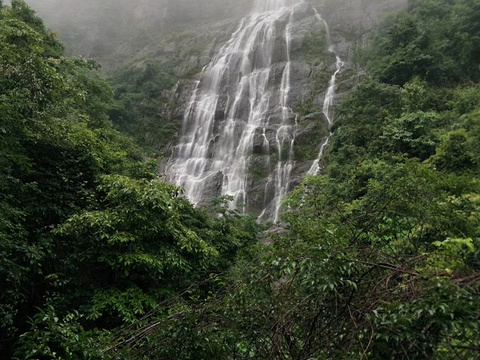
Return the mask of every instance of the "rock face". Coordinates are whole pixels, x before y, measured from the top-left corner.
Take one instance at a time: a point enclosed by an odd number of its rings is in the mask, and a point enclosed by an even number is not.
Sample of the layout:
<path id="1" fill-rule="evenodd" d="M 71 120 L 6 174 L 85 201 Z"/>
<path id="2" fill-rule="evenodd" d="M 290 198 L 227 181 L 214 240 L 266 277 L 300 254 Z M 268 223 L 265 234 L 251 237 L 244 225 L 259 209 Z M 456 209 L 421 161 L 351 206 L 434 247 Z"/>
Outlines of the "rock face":
<path id="1" fill-rule="evenodd" d="M 251 12 L 254 0 L 97 0 L 26 0 L 46 21 L 49 27 L 58 31 L 61 39 L 67 46 L 68 55 L 96 58 L 102 65 L 104 73 L 109 73 L 120 66 L 128 64 L 139 53 L 153 53 L 157 43 L 162 42 L 167 35 L 180 33 L 209 34 L 211 40 L 216 39 L 219 25 L 225 22 L 234 22 Z M 409 0 L 307 0 L 327 19 L 332 31 L 332 36 L 343 58 L 352 58 L 356 48 L 363 46 L 368 40 L 380 17 L 398 10 L 407 6 Z"/>
<path id="2" fill-rule="evenodd" d="M 409 0 L 328 0 L 322 1 L 314 0 L 319 4 L 319 8 L 328 20 L 331 29 L 333 41 L 335 42 L 338 50 L 343 58 L 354 60 L 355 53 L 358 49 L 366 46 L 371 40 L 377 26 L 380 20 L 403 9 L 407 8 Z"/>
<path id="3" fill-rule="evenodd" d="M 244 18 L 236 31 L 204 70 L 197 84 L 185 113 L 183 131 L 167 169 L 172 181 L 185 189 L 187 197 L 196 205 L 204 203 L 213 192 L 208 189 L 218 180 L 218 173 L 222 174 L 221 195 L 233 196 L 232 207 L 244 209 L 247 213 L 256 214 L 262 221 L 278 221 L 282 202 L 292 185 L 291 181 L 295 174 L 301 172 L 296 156 L 297 134 L 302 134 L 307 124 L 312 133 L 319 135 L 319 139 L 311 138 L 311 154 L 304 153 L 304 161 L 313 161 L 326 134 L 328 125 L 323 117 L 301 117 L 295 106 L 311 93 L 310 75 L 321 70 L 329 74 L 323 77 L 326 81 L 318 85 L 328 88 L 328 81 L 336 70 L 335 57 L 330 55 L 327 26 L 311 5 L 300 0 L 292 1 L 286 7 L 282 0 L 272 0 L 271 3 L 257 2 L 251 15 Z M 310 57 L 317 61 L 310 65 L 306 60 L 303 49 L 307 36 L 317 40 Z"/>
<path id="4" fill-rule="evenodd" d="M 362 73 L 353 60 L 355 51 L 368 43 L 379 15 L 384 13 L 386 9 L 396 10 L 407 4 L 402 0 L 367 1 L 344 1 L 336 1 L 334 6 L 341 8 L 335 18 L 334 27 L 329 29 L 313 7 L 317 5 L 321 12 L 332 14 L 332 2 L 299 3 L 292 12 L 276 19 L 276 35 L 270 40 L 273 48 L 268 66 L 269 86 L 260 91 L 274 94 L 267 99 L 271 107 L 260 108 L 261 115 L 252 120 L 251 112 L 259 110 L 254 103 L 258 97 L 251 95 L 259 90 L 250 86 L 246 96 L 229 90 L 241 88 L 245 74 L 230 72 L 227 77 L 237 79 L 233 85 L 220 79 L 209 78 L 209 69 L 203 74 L 205 82 L 220 81 L 220 85 L 214 90 L 210 88 L 202 94 L 202 80 L 199 92 L 192 100 L 193 111 L 183 119 L 187 124 L 168 170 L 173 181 L 187 189 L 187 194 L 194 203 L 207 203 L 213 191 L 205 190 L 222 177 L 220 194 L 234 196 L 233 207 L 243 206 L 248 213 L 257 215 L 261 221 L 278 221 L 281 202 L 288 192 L 301 182 L 324 149 L 329 136 L 331 123 L 335 118 L 333 109 L 325 111 L 325 103 L 328 90 L 330 98 L 335 93 L 332 106 L 355 85 Z M 195 116 L 196 106 L 202 109 L 209 108 L 213 113 L 211 117 Z M 288 76 L 288 94 L 282 104 L 282 95 L 285 90 L 285 76 Z M 218 96 L 217 102 L 204 102 L 202 96 Z M 258 49 L 254 47 L 248 57 L 256 58 Z M 233 110 L 229 107 L 232 97 L 238 107 Z M 253 71 L 262 72 L 265 68 L 254 66 Z M 211 132 L 200 130 L 205 123 Z M 224 131 L 232 123 L 230 133 Z M 247 127 L 238 124 L 246 121 Z M 215 59 L 210 66 L 215 69 Z M 222 141 L 231 147 L 222 146 Z M 254 128 L 250 133 L 249 126 Z"/>
<path id="5" fill-rule="evenodd" d="M 179 83 L 163 95 L 170 101 L 165 106 L 169 119 L 183 124 L 183 129 L 173 141 L 166 158 L 171 160 L 161 166 L 171 179 L 187 189 L 187 193 L 198 206 L 208 205 L 212 199 L 221 195 L 234 195 L 234 204 L 265 221 L 278 220 L 281 201 L 285 195 L 302 181 L 314 162 L 330 132 L 330 125 L 322 109 L 332 76 L 339 69 L 333 50 L 345 62 L 337 76 L 333 106 L 328 115 L 335 120 L 335 106 L 364 73 L 355 62 L 355 52 L 368 44 L 380 17 L 405 7 L 408 0 L 309 0 L 303 3 L 299 0 L 293 10 L 278 14 L 271 22 L 266 22 L 253 44 L 238 41 L 238 49 L 232 48 L 236 33 L 247 26 L 239 20 L 250 13 L 260 0 L 145 0 L 134 2 L 128 0 L 102 1 L 85 0 L 79 7 L 98 12 L 99 5 L 114 18 L 104 24 L 96 23 L 86 32 L 89 38 L 80 40 L 70 32 L 63 36 L 71 53 L 99 58 L 107 73 L 128 63 L 132 66 L 142 66 L 146 58 L 174 63 Z M 119 29 L 136 29 L 133 34 L 118 33 L 105 49 L 103 45 L 113 27 L 108 24 L 116 21 Z M 200 128 L 207 124 L 209 128 L 202 137 Z M 76 28 L 76 35 L 83 33 L 81 28 Z M 268 44 L 262 43 L 269 32 Z M 47 0 L 51 5 L 61 0 Z M 220 69 L 223 55 L 225 69 Z M 214 76 L 217 70 L 223 71 L 222 75 Z M 208 96 L 214 96 L 216 101 L 209 101 Z M 258 82 L 266 79 L 266 83 L 260 86 Z"/>

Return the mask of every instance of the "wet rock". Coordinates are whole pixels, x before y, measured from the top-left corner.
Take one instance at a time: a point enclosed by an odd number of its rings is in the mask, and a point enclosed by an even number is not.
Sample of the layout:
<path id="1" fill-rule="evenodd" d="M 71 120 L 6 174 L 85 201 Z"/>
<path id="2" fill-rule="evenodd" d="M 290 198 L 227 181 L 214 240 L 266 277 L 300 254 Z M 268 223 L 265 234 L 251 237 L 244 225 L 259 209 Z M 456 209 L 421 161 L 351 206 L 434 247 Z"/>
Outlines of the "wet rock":
<path id="1" fill-rule="evenodd" d="M 255 132 L 253 140 L 253 154 L 256 155 L 267 155 L 269 148 L 269 144 L 268 140 L 264 134 L 263 129 L 259 128 Z"/>
<path id="2" fill-rule="evenodd" d="M 223 173 L 219 171 L 210 177 L 206 183 L 204 190 L 204 195 L 201 202 L 197 205 L 200 207 L 210 206 L 212 201 L 222 195 L 221 193 L 223 181 L 223 177 L 224 177 Z"/>
<path id="3" fill-rule="evenodd" d="M 316 18 L 310 5 L 306 4 L 299 7 L 293 16 L 294 20 L 291 30 L 290 87 L 287 104 L 290 109 L 285 119 L 285 110 L 278 105 L 282 94 L 279 90 L 272 90 L 270 97 L 270 105 L 264 114 L 266 128 L 257 128 L 252 139 L 252 146 L 248 169 L 246 211 L 256 215 L 264 214 L 263 219 L 270 219 L 276 208 L 275 191 L 275 169 L 280 158 L 283 162 L 289 159 L 291 141 L 295 135 L 294 158 L 294 164 L 289 183 L 290 191 L 302 182 L 313 161 L 317 158 L 321 145 L 329 134 L 329 124 L 322 110 L 323 104 L 330 80 L 336 70 L 335 55 L 327 51 L 327 42 L 323 51 L 319 50 L 316 60 L 307 59 L 303 48 L 304 38 L 310 34 L 321 37 L 325 30 L 325 24 Z M 287 57 L 284 27 L 288 19 L 281 18 L 275 26 L 278 30 L 274 42 L 273 64 L 271 68 L 268 89 L 279 89 L 287 63 Z M 359 72 L 348 60 L 350 43 L 336 34 L 332 39 L 337 50 L 345 56 L 346 64 L 337 78 L 337 96 L 332 107 L 332 115 L 339 99 L 353 87 L 360 77 Z M 238 94 L 233 93 L 242 77 L 232 77 L 223 79 L 222 89 L 215 112 L 215 132 L 221 133 L 229 120 L 227 111 Z M 235 123 L 234 136 L 230 141 L 238 143 L 250 114 L 251 100 L 250 95 L 246 92 L 240 97 L 235 114 Z M 220 171 L 211 179 L 205 192 L 205 198 L 211 199 L 221 194 L 223 175 Z M 250 57 L 251 64 L 256 68 L 261 68 L 266 59 L 261 55 Z M 232 60 L 233 68 L 240 66 L 241 54 L 234 54 Z M 212 154 L 220 148 L 220 142 L 224 141 L 214 142 L 218 148 L 210 150 Z M 282 144 L 279 150 L 279 139 Z M 298 108 L 303 104 L 307 106 Z"/>

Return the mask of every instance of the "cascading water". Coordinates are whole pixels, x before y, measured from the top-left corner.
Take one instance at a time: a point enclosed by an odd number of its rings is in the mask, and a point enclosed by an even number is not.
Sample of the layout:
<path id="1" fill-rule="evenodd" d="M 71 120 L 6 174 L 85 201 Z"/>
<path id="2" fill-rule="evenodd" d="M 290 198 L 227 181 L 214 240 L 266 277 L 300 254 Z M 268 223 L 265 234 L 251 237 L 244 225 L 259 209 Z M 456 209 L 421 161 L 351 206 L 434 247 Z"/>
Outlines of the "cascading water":
<path id="1" fill-rule="evenodd" d="M 251 14 L 242 20 L 240 26 L 209 65 L 204 68 L 201 78 L 196 85 L 185 113 L 181 138 L 167 167 L 171 180 L 185 189 L 185 194 L 194 205 L 203 205 L 214 196 L 227 195 L 234 197 L 230 207 L 237 209 L 248 204 L 249 167 L 251 163 L 255 139 L 261 138 L 270 175 L 265 186 L 264 209 L 258 220 L 278 222 L 280 214 L 282 202 L 288 191 L 294 166 L 294 147 L 298 125 L 296 115 L 289 106 L 290 100 L 292 66 L 291 53 L 292 31 L 296 9 L 305 0 L 256 0 Z M 344 63 L 337 56 L 337 70 L 330 83 L 323 111 L 331 124 L 329 109 L 335 94 L 336 77 Z M 327 25 L 316 11 L 316 15 L 325 24 L 330 42 Z M 319 171 L 311 169 L 312 173 Z"/>
<path id="2" fill-rule="evenodd" d="M 274 211 L 273 212 L 273 221 L 276 222 L 279 220 L 282 202 L 288 191 L 292 171 L 294 165 L 293 156 L 293 152 L 295 140 L 296 116 L 294 127 L 292 132 L 292 125 L 287 124 L 292 111 L 288 105 L 288 99 L 290 91 L 291 71 L 291 57 L 290 53 L 291 41 L 291 30 L 293 13 L 291 13 L 285 31 L 286 53 L 287 60 L 285 68 L 283 72 L 280 90 L 280 103 L 282 111 L 282 124 L 276 132 L 276 140 L 278 152 L 278 162 L 275 171 L 276 176 L 275 187 L 275 196 L 273 202 Z M 286 141 L 289 147 L 287 157 L 283 159 L 285 145 Z M 259 218 L 261 219 L 266 212 L 266 208 Z"/>
<path id="3" fill-rule="evenodd" d="M 253 140 L 257 130 L 263 128 L 264 134 L 271 118 L 281 118 L 276 135 L 278 155 L 278 162 L 275 172 L 275 203 L 279 203 L 273 219 L 277 221 L 281 201 L 288 188 L 290 174 L 293 167 L 290 154 L 286 159 L 281 158 L 287 142 L 291 153 L 294 140 L 294 126 L 286 124 L 292 113 L 287 104 L 290 87 L 290 41 L 292 16 L 295 6 L 303 0 L 257 0 L 251 15 L 243 20 L 238 29 L 220 51 L 218 56 L 204 69 L 200 82 L 198 83 L 185 113 L 183 131 L 179 145 L 175 149 L 173 158 L 169 165 L 168 171 L 173 181 L 184 188 L 186 196 L 196 205 L 202 202 L 207 188 L 221 176 L 221 195 L 230 195 L 234 198 L 232 206 L 236 208 L 247 202 L 247 182 L 249 158 L 252 154 Z M 273 59 L 278 32 L 284 34 L 286 51 L 283 59 Z M 280 87 L 274 81 L 275 76 L 273 64 L 285 62 Z"/>
<path id="4" fill-rule="evenodd" d="M 283 8 L 296 5 L 297 4 L 302 2 L 302 0 L 255 0 L 254 8 L 254 12 L 260 13 L 263 12 L 273 11 L 277 11 Z"/>
<path id="5" fill-rule="evenodd" d="M 329 46 L 328 50 L 335 55 L 336 59 L 336 70 L 333 75 L 329 82 L 328 89 L 325 97 L 322 111 L 326 118 L 330 127 L 332 126 L 334 121 L 333 116 L 330 109 L 333 104 L 336 95 L 337 77 L 342 70 L 345 64 L 341 59 L 337 53 L 333 44 L 332 44 L 330 31 L 329 27 L 327 23 L 321 16 L 316 9 L 314 9 L 315 15 L 319 21 L 323 23 L 325 27 L 327 35 L 327 39 Z M 317 158 L 312 165 L 308 171 L 307 175 L 317 175 L 320 170 L 320 162 L 323 157 L 325 150 L 328 145 L 332 133 L 330 132 L 329 136 L 325 140 L 321 146 L 319 154 Z"/>

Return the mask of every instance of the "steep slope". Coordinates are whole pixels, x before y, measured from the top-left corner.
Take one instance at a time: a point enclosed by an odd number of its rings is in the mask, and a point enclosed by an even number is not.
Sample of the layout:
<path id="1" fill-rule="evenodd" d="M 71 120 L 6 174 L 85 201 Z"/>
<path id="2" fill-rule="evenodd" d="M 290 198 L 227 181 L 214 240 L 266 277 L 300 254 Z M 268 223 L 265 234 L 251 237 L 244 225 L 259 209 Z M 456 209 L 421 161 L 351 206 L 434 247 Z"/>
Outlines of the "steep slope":
<path id="1" fill-rule="evenodd" d="M 397 1 L 338 1 L 338 21 L 330 21 L 326 7 L 292 1 L 270 0 L 256 3 L 253 12 L 241 21 L 226 19 L 191 28 L 205 31 L 187 34 L 173 33 L 170 38 L 154 42 L 162 52 L 152 53 L 153 44 L 115 75 L 115 101 L 110 85 L 95 72 L 95 62 L 64 56 L 63 47 L 22 0 L 13 0 L 10 7 L 0 0 L 0 295 L 0 359 L 163 360 L 324 360 L 477 360 L 480 356 L 480 105 L 480 0 L 411 0 L 408 9 L 384 21 L 367 50 L 370 34 L 349 32 L 359 6 L 379 12 Z M 177 187 L 158 180 L 158 160 L 144 161 L 145 153 L 131 139 L 113 128 L 109 116 L 124 130 L 132 121 L 132 133 L 165 115 L 184 128 L 179 140 L 161 124 L 159 134 L 144 128 L 151 141 L 178 143 L 172 162 L 188 164 L 192 156 L 178 156 L 190 148 L 201 154 L 198 163 L 208 165 L 218 152 L 227 155 L 223 169 L 236 171 L 232 149 L 244 155 L 235 179 L 251 178 L 248 158 L 262 157 L 275 165 L 269 177 L 283 180 L 274 184 L 274 195 L 286 190 L 283 175 L 289 175 L 291 185 L 312 173 L 286 198 L 282 224 L 268 231 L 251 216 L 240 216 L 221 198 L 205 210 L 192 205 Z M 215 136 L 203 155 L 204 134 Z M 268 148 L 277 152 L 276 158 L 262 153 Z M 212 132 L 199 131 L 210 121 Z M 279 212 L 265 211 L 274 221 Z M 157 119 L 145 110 L 162 113 Z M 248 187 L 239 196 L 251 197 Z M 366 72 L 354 64 L 358 59 Z"/>
<path id="2" fill-rule="evenodd" d="M 239 28 L 206 69 L 197 85 L 185 114 L 183 134 L 168 170 L 175 182 L 186 189 L 186 196 L 197 205 L 210 201 L 216 196 L 231 195 L 233 209 L 245 204 L 247 212 L 254 213 L 263 208 L 261 216 L 275 221 L 279 219 L 280 205 L 289 188 L 294 163 L 294 147 L 297 133 L 302 129 L 293 107 L 304 94 L 303 86 L 312 68 L 306 65 L 301 56 L 293 57 L 294 53 L 299 50 L 306 35 L 316 32 L 326 34 L 323 22 L 319 20 L 311 6 L 300 1 L 286 3 L 279 1 L 257 2 L 251 15 L 243 20 Z M 252 201 L 253 194 L 264 198 Z M 322 51 L 327 52 L 327 46 Z"/>
<path id="3" fill-rule="evenodd" d="M 178 359 L 256 359 L 409 360 L 473 360 L 479 358 L 480 268 L 480 153 L 479 28 L 480 0 L 417 0 L 412 7 L 384 23 L 366 59 L 370 74 L 342 101 L 325 161 L 328 165 L 322 176 L 310 177 L 288 200 L 291 211 L 284 217 L 289 229 L 274 235 L 267 246 L 253 248 L 252 257 L 242 261 L 220 280 L 217 296 L 208 295 L 200 301 L 180 302 L 181 306 L 165 306 L 156 317 L 138 326 L 136 347 L 153 357 L 165 359 L 182 344 Z M 160 324 L 147 340 L 140 339 L 146 328 Z"/>
<path id="4" fill-rule="evenodd" d="M 322 167 L 321 160 L 335 115 L 335 104 L 356 83 L 361 72 L 356 63 L 357 52 L 367 44 L 372 30 L 382 14 L 405 6 L 405 0 L 361 1 L 308 1 L 297 9 L 291 19 L 280 15 L 268 24 L 273 32 L 261 50 L 254 37 L 250 49 L 245 49 L 245 56 L 255 56 L 260 51 L 271 52 L 268 64 L 260 64 L 261 69 L 268 69 L 268 84 L 251 86 L 250 81 L 259 81 L 261 77 L 254 67 L 250 70 L 254 76 L 246 77 L 237 68 L 209 77 L 212 81 L 217 76 L 220 83 L 208 89 L 201 82 L 208 83 L 209 71 L 228 49 L 229 41 L 235 43 L 233 33 L 242 27 L 239 19 L 257 5 L 250 1 L 232 4 L 200 1 L 154 2 L 145 1 L 134 4 L 128 1 L 101 5 L 88 2 L 74 6 L 84 11 L 84 17 L 97 12 L 99 17 L 91 17 L 93 25 L 89 31 L 102 27 L 106 30 L 89 39 L 67 40 L 71 52 L 98 57 L 105 72 L 111 73 L 116 91 L 117 105 L 111 113 L 112 119 L 122 130 L 134 136 L 151 151 L 173 159 L 169 164 L 162 162 L 162 168 L 175 183 L 185 187 L 189 198 L 198 205 L 207 205 L 219 195 L 233 195 L 233 206 L 257 216 L 264 221 L 279 219 L 281 203 L 286 194 L 302 181 L 306 174 L 318 172 Z M 108 53 L 107 58 L 88 45 L 110 40 L 109 32 L 117 26 L 130 34 L 120 33 L 107 45 L 101 44 L 100 48 Z M 211 107 L 208 116 L 199 115 L 198 108 Z M 211 126 L 201 135 L 197 134 L 205 121 Z M 258 2 L 271 10 L 271 5 L 280 2 Z M 114 19 L 122 18 L 121 26 Z M 108 46 L 114 47 L 116 51 L 110 52 Z M 201 11 L 194 10 L 202 3 Z M 227 14 L 222 21 L 215 20 Z M 247 127 L 242 129 L 243 120 Z"/>
<path id="5" fill-rule="evenodd" d="M 327 145 L 334 119 L 333 109 L 339 77 L 349 66 L 341 59 L 327 23 L 310 3 L 301 1 L 256 2 L 252 14 L 243 20 L 237 31 L 202 73 L 200 81 L 195 83 L 194 90 L 184 115 L 182 135 L 172 154 L 172 160 L 166 168 L 171 180 L 186 189 L 186 195 L 196 205 L 207 205 L 217 196 L 232 196 L 231 207 L 258 216 L 259 220 L 277 222 L 280 217 L 282 201 L 288 192 L 308 174 L 319 173 L 321 157 Z M 349 76 L 354 75 L 356 71 L 351 71 Z"/>

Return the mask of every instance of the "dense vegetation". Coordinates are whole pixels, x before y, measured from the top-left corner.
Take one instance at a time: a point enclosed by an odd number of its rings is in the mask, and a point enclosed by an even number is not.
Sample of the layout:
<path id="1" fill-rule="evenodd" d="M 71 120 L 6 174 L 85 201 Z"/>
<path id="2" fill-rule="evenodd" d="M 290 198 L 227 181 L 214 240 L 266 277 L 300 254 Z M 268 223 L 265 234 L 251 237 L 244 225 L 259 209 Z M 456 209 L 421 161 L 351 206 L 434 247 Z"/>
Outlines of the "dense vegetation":
<path id="1" fill-rule="evenodd" d="M 233 262 L 236 252 L 254 240 L 255 227 L 249 220 L 226 214 L 221 220 L 195 209 L 182 197 L 179 189 L 161 182 L 155 178 L 156 164 L 143 158 L 142 153 L 132 140 L 114 129 L 108 115 L 114 103 L 113 92 L 109 85 L 94 72 L 95 64 L 90 61 L 63 57 L 63 48 L 23 1 L 17 0 L 0 10 L 0 144 L 1 148 L 0 201 L 0 358 L 37 359 L 95 359 L 101 357 L 102 337 L 108 337 L 108 331 L 124 324 L 132 323 L 178 291 L 210 278 L 211 274 L 223 271 Z M 224 206 L 219 202 L 217 214 Z"/>
<path id="2" fill-rule="evenodd" d="M 110 111 L 110 117 L 119 130 L 135 138 L 150 155 L 162 155 L 168 146 L 173 144 L 180 130 L 180 123 L 176 116 L 175 112 L 178 107 L 175 90 L 179 80 L 172 63 L 168 61 L 163 62 L 147 59 L 141 64 L 136 64 L 119 69 L 111 79 L 114 89 L 115 104 Z"/>
<path id="3" fill-rule="evenodd" d="M 284 216 L 289 234 L 273 236 L 274 245 L 253 249 L 251 259 L 240 262 L 222 279 L 222 290 L 204 299 L 194 292 L 190 300 L 166 304 L 148 319 L 137 323 L 138 328 L 125 343 L 120 335 L 118 345 L 129 357 L 165 359 L 472 359 L 479 358 L 480 270 L 479 230 L 480 220 L 480 141 L 479 32 L 480 1 L 421 0 L 410 3 L 410 9 L 384 22 L 371 49 L 363 56 L 370 74 L 343 102 L 338 112 L 338 120 L 326 160 L 327 169 L 324 175 L 308 179 L 287 201 L 291 211 Z"/>
<path id="4" fill-rule="evenodd" d="M 94 63 L 64 57 L 61 46 L 21 0 L 0 12 L 0 135 L 1 139 L 0 210 L 0 354 L 6 359 L 282 359 L 302 360 L 353 359 L 403 360 L 414 359 L 478 359 L 480 355 L 480 57 L 480 0 L 412 0 L 409 9 L 384 22 L 371 49 L 361 57 L 370 73 L 341 104 L 323 175 L 307 179 L 287 200 L 290 211 L 283 217 L 288 231 L 263 235 L 266 245 L 254 242 L 259 236 L 253 222 L 226 211 L 223 198 L 208 213 L 195 209 L 180 196 L 180 190 L 155 179 L 155 164 L 144 159 L 132 140 L 113 129 L 108 119 L 114 102 L 111 88 L 93 72 Z"/>

